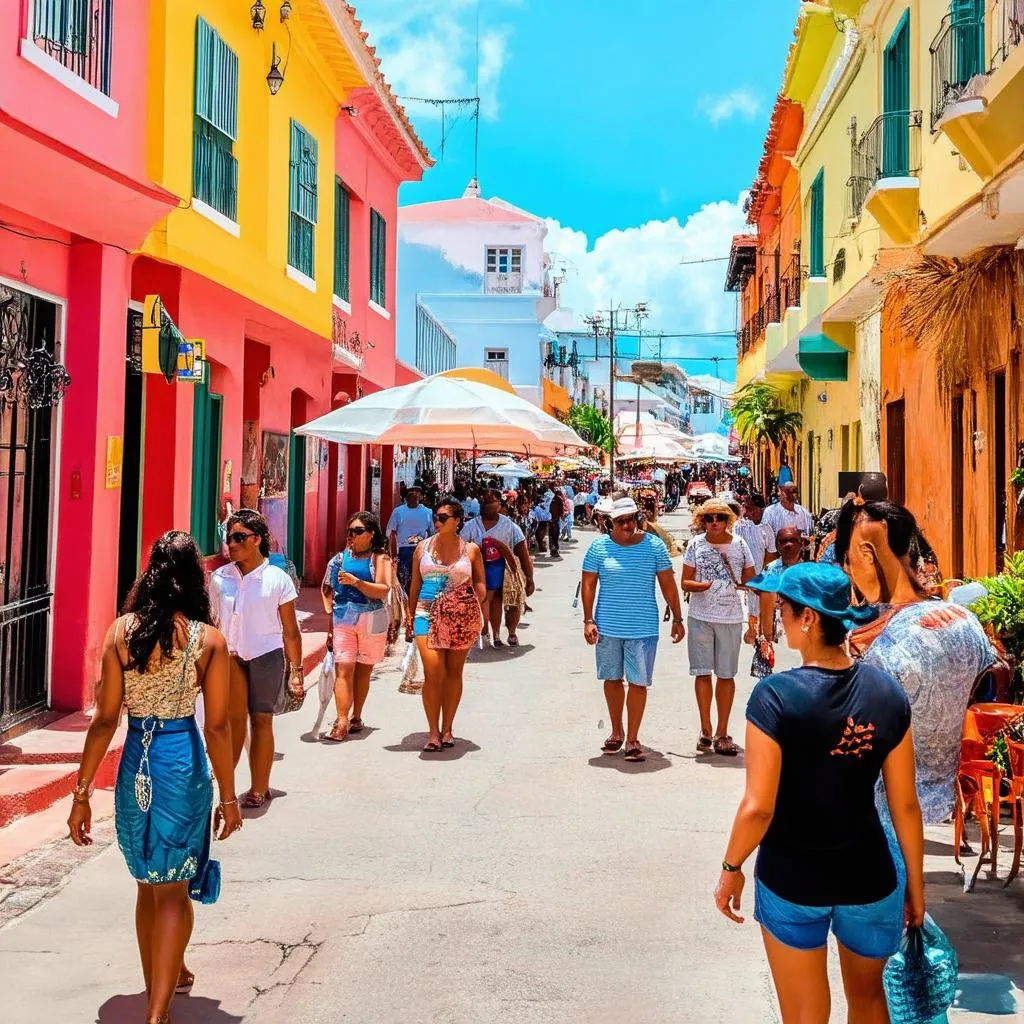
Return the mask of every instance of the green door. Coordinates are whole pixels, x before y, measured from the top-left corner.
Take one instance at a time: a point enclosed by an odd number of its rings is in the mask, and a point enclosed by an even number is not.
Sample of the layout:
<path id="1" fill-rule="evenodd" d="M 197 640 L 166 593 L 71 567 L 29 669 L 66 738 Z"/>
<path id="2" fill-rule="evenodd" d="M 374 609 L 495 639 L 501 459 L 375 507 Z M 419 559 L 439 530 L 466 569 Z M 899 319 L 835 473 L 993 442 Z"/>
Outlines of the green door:
<path id="1" fill-rule="evenodd" d="M 304 574 L 304 535 L 306 438 L 292 432 L 290 438 L 289 469 L 287 555 L 295 565 L 300 580 Z"/>
<path id="2" fill-rule="evenodd" d="M 908 9 L 904 14 L 884 52 L 882 177 L 906 177 L 910 172 L 909 116 L 910 108 L 910 27 Z"/>

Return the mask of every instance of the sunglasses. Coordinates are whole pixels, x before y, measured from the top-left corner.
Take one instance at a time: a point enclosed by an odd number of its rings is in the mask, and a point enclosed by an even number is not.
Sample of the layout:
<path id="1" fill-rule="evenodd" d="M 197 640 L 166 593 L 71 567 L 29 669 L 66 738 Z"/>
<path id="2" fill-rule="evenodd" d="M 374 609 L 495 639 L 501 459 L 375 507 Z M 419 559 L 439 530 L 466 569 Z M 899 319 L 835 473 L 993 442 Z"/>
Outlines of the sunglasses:
<path id="1" fill-rule="evenodd" d="M 347 531 L 348 536 L 352 537 L 356 537 L 361 536 L 369 532 L 366 528 L 362 527 L 358 527 L 354 528 L 349 528 Z"/>
<path id="2" fill-rule="evenodd" d="M 708 514 L 703 517 L 705 521 L 727 523 L 730 517 L 725 514 L 715 513 L 713 514 Z"/>
<path id="3" fill-rule="evenodd" d="M 443 525 L 451 519 L 457 519 L 458 517 L 450 514 L 442 513 L 438 513 L 433 516 L 433 520 Z"/>
<path id="4" fill-rule="evenodd" d="M 622 525 L 631 525 L 636 526 L 638 522 L 637 515 L 629 515 L 616 518 L 612 522 Z"/>
<path id="5" fill-rule="evenodd" d="M 227 535 L 227 542 L 234 544 L 242 544 L 248 538 L 256 536 L 257 535 L 253 533 L 233 532 Z"/>

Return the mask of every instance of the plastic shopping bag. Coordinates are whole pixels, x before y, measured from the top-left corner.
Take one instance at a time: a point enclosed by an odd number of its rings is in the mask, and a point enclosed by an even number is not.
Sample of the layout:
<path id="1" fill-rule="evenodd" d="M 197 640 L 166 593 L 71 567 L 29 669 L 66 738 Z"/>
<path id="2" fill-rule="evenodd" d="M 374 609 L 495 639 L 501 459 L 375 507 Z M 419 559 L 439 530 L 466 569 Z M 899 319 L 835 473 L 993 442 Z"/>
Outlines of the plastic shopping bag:
<path id="1" fill-rule="evenodd" d="M 319 701 L 319 707 L 317 717 L 311 731 L 312 736 L 318 736 L 326 711 L 333 698 L 335 681 L 335 670 L 333 650 L 329 647 L 321 663 L 317 686 Z"/>
<path id="2" fill-rule="evenodd" d="M 423 684 L 420 675 L 421 668 L 417 645 L 415 641 L 408 644 L 402 665 L 402 678 L 399 688 L 399 692 L 409 694 L 421 694 Z"/>
<path id="3" fill-rule="evenodd" d="M 884 970 L 883 979 L 890 1012 L 891 1024 L 929 1024 L 951 1007 L 956 995 L 959 971 L 958 958 L 948 939 L 931 917 L 926 915 L 923 927 L 908 929 L 903 938 L 900 949 L 888 962 Z"/>

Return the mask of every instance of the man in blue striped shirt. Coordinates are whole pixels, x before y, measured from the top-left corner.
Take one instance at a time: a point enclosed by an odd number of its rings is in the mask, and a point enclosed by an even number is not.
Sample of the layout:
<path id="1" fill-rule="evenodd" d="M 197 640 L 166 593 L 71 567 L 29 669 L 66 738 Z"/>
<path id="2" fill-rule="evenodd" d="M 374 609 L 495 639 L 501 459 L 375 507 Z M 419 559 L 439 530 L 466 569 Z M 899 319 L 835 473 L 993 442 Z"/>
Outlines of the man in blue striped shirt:
<path id="1" fill-rule="evenodd" d="M 652 684 L 660 621 L 655 589 L 656 581 L 672 613 L 672 642 L 679 643 L 685 636 L 679 594 L 669 554 L 663 540 L 640 530 L 638 507 L 629 497 L 606 501 L 606 507 L 597 507 L 611 518 L 611 532 L 595 538 L 584 559 L 581 586 L 584 614 L 584 636 L 588 644 L 596 647 L 597 674 L 603 681 L 612 730 L 602 749 L 605 754 L 614 754 L 625 745 L 625 759 L 633 762 L 646 759 L 637 737 L 646 705 L 647 691 Z M 628 735 L 623 728 L 623 709 L 628 710 Z"/>

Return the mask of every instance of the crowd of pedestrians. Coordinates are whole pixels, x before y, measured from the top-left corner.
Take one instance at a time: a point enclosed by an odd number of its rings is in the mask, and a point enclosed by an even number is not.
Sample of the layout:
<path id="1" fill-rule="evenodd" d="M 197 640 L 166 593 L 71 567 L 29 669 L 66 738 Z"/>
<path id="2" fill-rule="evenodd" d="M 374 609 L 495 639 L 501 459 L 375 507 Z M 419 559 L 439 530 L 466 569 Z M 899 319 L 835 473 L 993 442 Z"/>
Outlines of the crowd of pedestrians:
<path id="1" fill-rule="evenodd" d="M 385 526 L 369 511 L 349 518 L 342 549 L 330 559 L 321 587 L 333 654 L 336 719 L 319 737 L 333 744 L 361 731 L 371 677 L 401 619 L 422 666 L 427 755 L 453 748 L 467 655 L 476 644 L 517 647 L 520 619 L 535 588 L 533 555 L 544 544 L 552 559 L 572 536 L 572 519 L 599 527 L 583 558 L 580 585 L 584 641 L 593 648 L 611 726 L 601 753 L 636 763 L 647 757 L 640 735 L 664 620 L 673 645 L 685 640 L 695 696 L 698 754 L 736 757 L 730 722 L 744 645 L 753 646 L 756 684 L 746 708 L 746 788 L 723 860 L 715 899 L 722 914 L 740 923 L 745 861 L 758 850 L 754 905 L 785 1021 L 825 1020 L 829 1003 L 825 948 L 829 930 L 837 937 L 852 1022 L 885 1021 L 882 966 L 897 947 L 905 925 L 919 923 L 924 915 L 923 828 L 951 815 L 962 721 L 977 679 L 994 661 L 992 646 L 970 611 L 934 597 L 934 558 L 910 510 L 885 500 L 884 479 L 872 478 L 818 529 L 818 561 L 809 560 L 816 526 L 788 480 L 771 506 L 756 494 L 710 498 L 695 510 L 678 580 L 666 534 L 649 522 L 630 494 L 554 481 L 512 493 L 463 485 L 425 505 L 421 486 L 409 487 Z M 228 510 L 222 536 L 227 562 L 206 580 L 200 551 L 188 535 L 174 531 L 161 537 L 106 639 L 96 713 L 86 740 L 68 824 L 74 843 L 90 843 L 92 783 L 126 706 L 130 722 L 115 793 L 117 839 L 137 886 L 137 934 L 151 1024 L 166 1021 L 173 994 L 189 990 L 195 979 L 185 964 L 194 901 L 216 901 L 220 882 L 210 843 L 242 828 L 241 808 L 260 809 L 273 797 L 274 717 L 301 705 L 304 695 L 295 580 L 272 556 L 273 540 L 265 518 L 251 509 Z M 785 641 L 801 667 L 773 674 L 774 646 Z M 237 797 L 234 772 L 248 744 L 249 789 Z"/>

